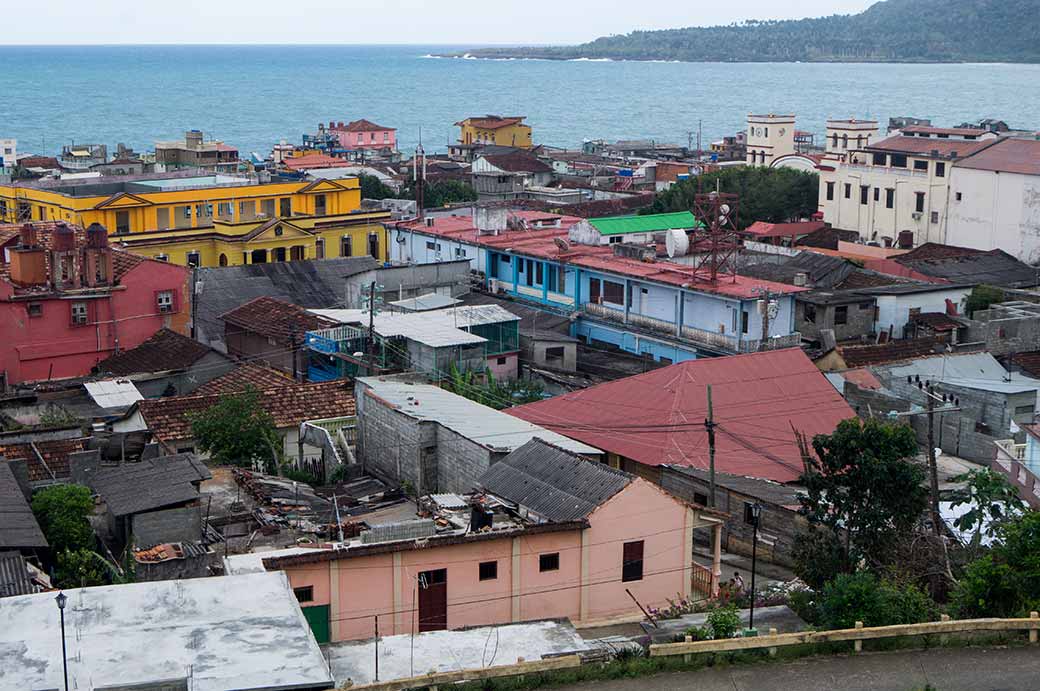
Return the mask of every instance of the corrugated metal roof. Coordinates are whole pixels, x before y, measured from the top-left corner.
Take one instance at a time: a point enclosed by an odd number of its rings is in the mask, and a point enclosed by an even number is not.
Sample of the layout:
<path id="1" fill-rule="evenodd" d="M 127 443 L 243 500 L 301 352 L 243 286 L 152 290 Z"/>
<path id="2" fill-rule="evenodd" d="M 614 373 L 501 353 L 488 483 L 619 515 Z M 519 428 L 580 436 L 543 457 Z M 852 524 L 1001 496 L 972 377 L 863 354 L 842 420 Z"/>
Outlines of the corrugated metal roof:
<path id="1" fill-rule="evenodd" d="M 112 379 L 93 382 L 88 382 L 83 385 L 96 404 L 103 408 L 110 408 L 127 407 L 145 398 L 130 380 L 122 379 Z"/>
<path id="2" fill-rule="evenodd" d="M 505 412 L 646 465 L 674 464 L 705 469 L 709 467 L 707 435 L 703 424 L 707 413 L 707 384 L 713 386 L 713 410 L 716 423 L 717 471 L 790 483 L 800 477 L 804 465 L 793 430 L 809 436 L 833 432 L 839 421 L 856 415 L 802 350 L 794 348 L 743 355 L 693 360 L 510 409 Z"/>
<path id="3" fill-rule="evenodd" d="M 49 546 L 27 501 L 8 463 L 0 459 L 0 548 L 41 548 Z"/>
<path id="4" fill-rule="evenodd" d="M 690 211 L 686 211 L 678 212 L 644 215 L 635 215 L 595 218 L 589 219 L 589 223 L 603 235 L 634 233 L 659 232 L 672 229 L 692 229 L 701 225 Z"/>
<path id="5" fill-rule="evenodd" d="M 488 448 L 510 452 L 537 437 L 573 452 L 586 455 L 601 455 L 600 449 L 563 436 L 547 429 L 475 402 L 435 386 L 394 381 L 369 377 L 357 379 L 380 399 L 393 406 L 402 413 L 419 420 L 436 422 L 457 433 Z"/>
<path id="6" fill-rule="evenodd" d="M 437 525 L 432 519 L 417 519 L 406 521 L 374 525 L 368 530 L 361 533 L 361 543 L 368 544 L 405 540 L 419 539 L 434 536 L 437 532 Z"/>
<path id="7" fill-rule="evenodd" d="M 500 306 L 488 304 L 456 307 L 446 309 L 407 313 L 388 313 L 376 314 L 372 320 L 373 327 L 377 334 L 385 338 L 402 337 L 436 348 L 451 346 L 483 343 L 487 340 L 464 330 L 471 327 L 520 321 L 519 317 Z M 310 310 L 316 314 L 342 323 L 368 325 L 369 319 L 367 312 L 352 309 L 342 310 Z"/>
<path id="8" fill-rule="evenodd" d="M 212 477 L 209 470 L 190 453 L 186 453 L 99 470 L 89 481 L 90 486 L 105 502 L 110 513 L 115 516 L 122 516 L 199 499 L 199 493 L 192 484 Z"/>
<path id="9" fill-rule="evenodd" d="M 1010 376 L 1011 381 L 1007 381 L 1008 371 L 989 353 L 982 353 L 954 354 L 923 358 L 902 364 L 875 368 L 875 371 L 884 372 L 883 379 L 897 380 L 912 376 L 919 376 L 924 380 L 969 388 L 1009 394 L 1040 390 L 1040 381 L 1017 372 Z"/>
<path id="10" fill-rule="evenodd" d="M 454 306 L 459 304 L 460 300 L 447 295 L 435 293 L 431 293 L 415 297 L 391 302 L 389 304 L 394 307 L 412 312 L 436 310 Z"/>
<path id="11" fill-rule="evenodd" d="M 24 595 L 36 592 L 31 580 L 24 557 L 18 552 L 11 551 L 0 553 L 0 598 L 18 595 Z"/>
<path id="12" fill-rule="evenodd" d="M 633 480 L 632 476 L 598 462 L 586 460 L 570 452 L 538 439 L 533 439 L 490 467 L 480 480 L 480 484 L 492 494 L 520 505 L 550 521 L 565 521 L 585 518 L 599 506 L 622 490 Z"/>

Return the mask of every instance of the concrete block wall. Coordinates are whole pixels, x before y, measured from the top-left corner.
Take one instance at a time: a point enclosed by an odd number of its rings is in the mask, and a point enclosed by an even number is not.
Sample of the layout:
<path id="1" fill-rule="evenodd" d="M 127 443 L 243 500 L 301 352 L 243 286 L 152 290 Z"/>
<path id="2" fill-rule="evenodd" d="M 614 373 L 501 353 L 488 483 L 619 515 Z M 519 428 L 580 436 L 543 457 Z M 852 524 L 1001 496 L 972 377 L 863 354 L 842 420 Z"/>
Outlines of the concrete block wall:
<path id="1" fill-rule="evenodd" d="M 492 461 L 492 452 L 477 442 L 462 436 L 438 424 L 436 432 L 437 438 L 437 491 L 459 493 L 468 492 L 475 488 L 478 480 L 490 466 Z M 491 437 L 486 443 L 493 445 L 496 441 Z M 506 454 L 498 454 L 502 457 Z"/>
<path id="2" fill-rule="evenodd" d="M 378 401 L 368 398 L 361 393 L 358 397 L 359 413 L 358 418 L 359 432 L 358 459 L 366 471 L 384 480 L 395 483 L 408 481 L 415 488 L 420 488 L 420 452 L 423 432 L 418 421 L 394 410 Z"/>

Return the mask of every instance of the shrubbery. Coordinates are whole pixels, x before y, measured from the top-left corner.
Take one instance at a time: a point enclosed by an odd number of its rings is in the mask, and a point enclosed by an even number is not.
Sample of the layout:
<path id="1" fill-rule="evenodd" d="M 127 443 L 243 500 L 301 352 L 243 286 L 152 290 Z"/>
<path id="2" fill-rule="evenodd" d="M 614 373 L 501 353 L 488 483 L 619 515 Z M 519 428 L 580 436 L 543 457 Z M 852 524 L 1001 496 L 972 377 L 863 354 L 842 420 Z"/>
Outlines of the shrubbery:
<path id="1" fill-rule="evenodd" d="M 874 574 L 862 571 L 852 574 L 842 574 L 825 586 L 819 600 L 819 623 L 825 629 L 840 629 L 853 628 L 857 620 L 867 627 L 917 623 L 936 619 L 938 612 L 936 604 L 922 591 L 914 585 L 901 585 L 878 579 Z"/>

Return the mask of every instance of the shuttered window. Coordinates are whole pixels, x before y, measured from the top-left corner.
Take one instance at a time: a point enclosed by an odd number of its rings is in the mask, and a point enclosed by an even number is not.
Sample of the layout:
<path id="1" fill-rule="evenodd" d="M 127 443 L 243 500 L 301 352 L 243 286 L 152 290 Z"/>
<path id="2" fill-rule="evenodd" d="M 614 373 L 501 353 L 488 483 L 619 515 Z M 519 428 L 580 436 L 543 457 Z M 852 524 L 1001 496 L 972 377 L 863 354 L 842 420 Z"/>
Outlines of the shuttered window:
<path id="1" fill-rule="evenodd" d="M 639 581 L 643 579 L 643 567 L 644 541 L 639 541 L 623 543 L 622 582 Z"/>

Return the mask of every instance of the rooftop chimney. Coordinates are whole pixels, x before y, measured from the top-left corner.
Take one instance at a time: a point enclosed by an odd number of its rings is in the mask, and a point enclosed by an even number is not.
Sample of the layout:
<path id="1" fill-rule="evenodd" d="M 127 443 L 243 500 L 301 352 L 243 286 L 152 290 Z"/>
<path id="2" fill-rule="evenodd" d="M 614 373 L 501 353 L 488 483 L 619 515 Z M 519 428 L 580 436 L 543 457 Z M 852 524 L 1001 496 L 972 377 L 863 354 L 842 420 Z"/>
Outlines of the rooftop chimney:
<path id="1" fill-rule="evenodd" d="M 38 244 L 37 232 L 33 224 L 26 224 L 21 227 L 19 246 L 10 250 L 10 261 L 9 274 L 11 282 L 22 287 L 28 287 L 47 284 L 46 250 Z"/>
<path id="2" fill-rule="evenodd" d="M 77 287 L 78 283 L 77 277 L 78 265 L 75 244 L 76 240 L 74 230 L 63 223 L 58 223 L 54 229 L 51 242 L 50 282 L 54 290 L 58 291 Z"/>
<path id="3" fill-rule="evenodd" d="M 87 228 L 87 244 L 83 254 L 82 276 L 87 287 L 95 287 L 109 284 L 112 274 L 112 256 L 108 241 L 108 232 L 101 224 L 93 223 Z"/>

